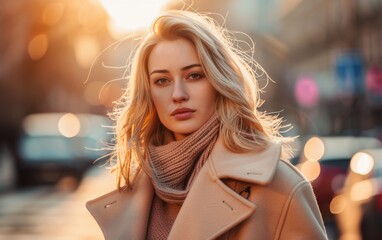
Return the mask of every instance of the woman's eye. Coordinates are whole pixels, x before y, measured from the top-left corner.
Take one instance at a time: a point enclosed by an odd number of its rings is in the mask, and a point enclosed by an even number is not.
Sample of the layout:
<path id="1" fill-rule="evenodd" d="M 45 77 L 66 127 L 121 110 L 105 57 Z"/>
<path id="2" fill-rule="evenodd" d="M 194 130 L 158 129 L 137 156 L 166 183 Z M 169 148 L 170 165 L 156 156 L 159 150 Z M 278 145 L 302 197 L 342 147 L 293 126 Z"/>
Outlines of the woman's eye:
<path id="1" fill-rule="evenodd" d="M 154 84 L 155 83 L 157 85 L 163 85 L 169 82 L 168 81 L 166 78 L 162 78 L 155 80 Z"/>
<path id="2" fill-rule="evenodd" d="M 204 77 L 202 74 L 198 73 L 194 73 L 190 74 L 188 78 L 194 80 L 200 79 Z"/>

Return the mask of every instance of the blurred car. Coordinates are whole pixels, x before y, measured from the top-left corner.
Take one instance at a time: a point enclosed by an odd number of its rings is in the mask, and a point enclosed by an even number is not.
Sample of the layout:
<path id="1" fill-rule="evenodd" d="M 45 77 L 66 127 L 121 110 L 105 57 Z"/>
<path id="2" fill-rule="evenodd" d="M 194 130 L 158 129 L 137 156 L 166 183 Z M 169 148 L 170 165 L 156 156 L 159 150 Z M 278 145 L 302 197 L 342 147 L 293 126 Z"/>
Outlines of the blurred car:
<path id="1" fill-rule="evenodd" d="M 335 213 L 340 233 L 343 239 L 356 239 L 373 240 L 382 239 L 382 152 L 382 148 L 376 149 L 368 149 L 360 151 L 353 156 L 350 163 L 350 170 L 345 181 L 344 187 L 332 201 L 330 207 L 332 212 Z"/>
<path id="2" fill-rule="evenodd" d="M 305 144 L 297 166 L 309 181 L 311 181 L 313 189 L 329 235 L 331 237 L 336 238 L 338 234 L 338 229 L 333 214 L 330 210 L 330 205 L 335 193 L 342 189 L 346 175 L 348 171 L 351 158 L 356 152 L 366 148 L 372 148 L 381 146 L 382 143 L 377 138 L 363 137 L 311 137 Z"/>
<path id="3" fill-rule="evenodd" d="M 102 157 L 106 152 L 102 150 L 109 141 L 108 129 L 102 126 L 110 126 L 111 124 L 107 117 L 91 114 L 51 113 L 40 113 L 27 116 L 23 121 L 23 126 L 24 132 L 19 142 L 18 150 L 19 152 L 18 175 L 18 182 L 22 185 L 40 183 L 55 183 L 64 177 L 69 176 L 79 180 L 86 169 L 91 166 L 96 159 Z"/>

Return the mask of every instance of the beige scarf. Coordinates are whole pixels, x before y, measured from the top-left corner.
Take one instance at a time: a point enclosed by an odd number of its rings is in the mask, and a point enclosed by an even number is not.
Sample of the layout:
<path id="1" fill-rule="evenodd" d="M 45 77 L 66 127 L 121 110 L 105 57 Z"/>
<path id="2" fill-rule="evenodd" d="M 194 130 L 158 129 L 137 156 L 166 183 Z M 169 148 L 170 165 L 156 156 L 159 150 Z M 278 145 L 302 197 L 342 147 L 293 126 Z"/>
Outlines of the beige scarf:
<path id="1" fill-rule="evenodd" d="M 201 128 L 184 139 L 179 141 L 174 141 L 162 146 L 149 145 L 149 162 L 152 168 L 151 177 L 155 190 L 157 196 L 167 203 L 178 204 L 182 204 L 186 196 L 195 177 L 207 159 L 217 139 L 220 125 L 218 114 L 216 112 Z"/>

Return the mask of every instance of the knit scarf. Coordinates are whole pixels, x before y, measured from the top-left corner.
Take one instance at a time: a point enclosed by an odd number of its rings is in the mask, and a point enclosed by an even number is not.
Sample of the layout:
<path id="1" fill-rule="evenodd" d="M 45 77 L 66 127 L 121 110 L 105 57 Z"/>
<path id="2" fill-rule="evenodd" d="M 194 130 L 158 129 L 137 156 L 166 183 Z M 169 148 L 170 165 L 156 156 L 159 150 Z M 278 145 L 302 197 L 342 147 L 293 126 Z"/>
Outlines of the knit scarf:
<path id="1" fill-rule="evenodd" d="M 149 162 L 151 169 L 151 177 L 155 190 L 157 196 L 165 202 L 173 204 L 182 204 L 186 197 L 192 183 L 195 177 L 207 159 L 217 139 L 220 125 L 218 114 L 216 112 L 201 128 L 180 141 L 173 141 L 165 145 L 155 146 L 152 144 L 149 145 Z"/>

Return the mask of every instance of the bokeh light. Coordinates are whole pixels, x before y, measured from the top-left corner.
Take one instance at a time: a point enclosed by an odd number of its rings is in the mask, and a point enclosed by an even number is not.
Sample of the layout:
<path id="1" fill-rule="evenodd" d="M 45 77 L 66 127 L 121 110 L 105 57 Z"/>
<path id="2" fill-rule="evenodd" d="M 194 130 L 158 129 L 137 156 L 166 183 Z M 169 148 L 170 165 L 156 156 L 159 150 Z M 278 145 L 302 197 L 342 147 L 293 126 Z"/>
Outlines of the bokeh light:
<path id="1" fill-rule="evenodd" d="M 62 3 L 54 2 L 53 3 L 49 3 L 44 9 L 42 15 L 42 21 L 45 25 L 49 26 L 53 26 L 57 24 L 59 22 L 63 15 L 64 11 L 64 6 Z"/>
<path id="2" fill-rule="evenodd" d="M 305 145 L 304 150 L 304 154 L 308 161 L 317 161 L 323 157 L 325 151 L 325 147 L 323 142 L 320 138 L 316 137 L 312 137 L 314 138 L 309 139 Z"/>
<path id="3" fill-rule="evenodd" d="M 382 69 L 376 65 L 374 65 L 367 71 L 366 78 L 366 86 L 372 93 L 377 94 L 382 94 Z"/>
<path id="4" fill-rule="evenodd" d="M 320 174 L 321 169 L 320 165 L 318 161 L 306 161 L 301 165 L 301 169 L 300 169 L 302 173 L 307 179 L 309 181 L 314 181 Z"/>
<path id="5" fill-rule="evenodd" d="M 80 122 L 79 118 L 75 115 L 71 113 L 67 113 L 60 118 L 58 122 L 58 128 L 61 134 L 66 137 L 70 138 L 76 136 L 80 131 L 81 125 L 80 127 Z"/>
<path id="6" fill-rule="evenodd" d="M 375 186 L 374 185 L 373 181 L 369 180 L 364 180 L 354 184 L 351 188 L 350 193 L 350 197 L 352 201 L 360 201 L 365 200 L 369 198 L 373 195 Z"/>
<path id="7" fill-rule="evenodd" d="M 362 152 L 358 152 L 360 153 L 356 153 L 351 160 L 350 166 L 352 171 L 359 174 L 364 175 L 368 174 L 373 168 L 374 164 L 374 159 L 369 154 Z"/>
<path id="8" fill-rule="evenodd" d="M 338 214 L 344 211 L 346 207 L 347 203 L 347 199 L 346 197 L 342 195 L 337 195 L 339 196 L 334 197 L 330 203 L 330 212 L 333 214 Z"/>
<path id="9" fill-rule="evenodd" d="M 319 89 L 316 82 L 313 78 L 305 76 L 298 79 L 295 86 L 295 92 L 294 92 L 297 102 L 300 106 L 307 107 L 313 107 L 318 104 L 319 98 Z"/>
<path id="10" fill-rule="evenodd" d="M 48 38 L 46 34 L 40 34 L 38 35 L 37 35 L 30 40 L 28 47 L 28 53 L 31 59 L 34 60 L 38 60 L 42 58 L 44 56 L 48 49 Z"/>
<path id="11" fill-rule="evenodd" d="M 75 45 L 75 54 L 76 60 L 79 65 L 84 68 L 89 68 L 96 57 L 98 55 L 100 47 L 97 41 L 94 37 L 83 35 L 76 40 Z"/>

